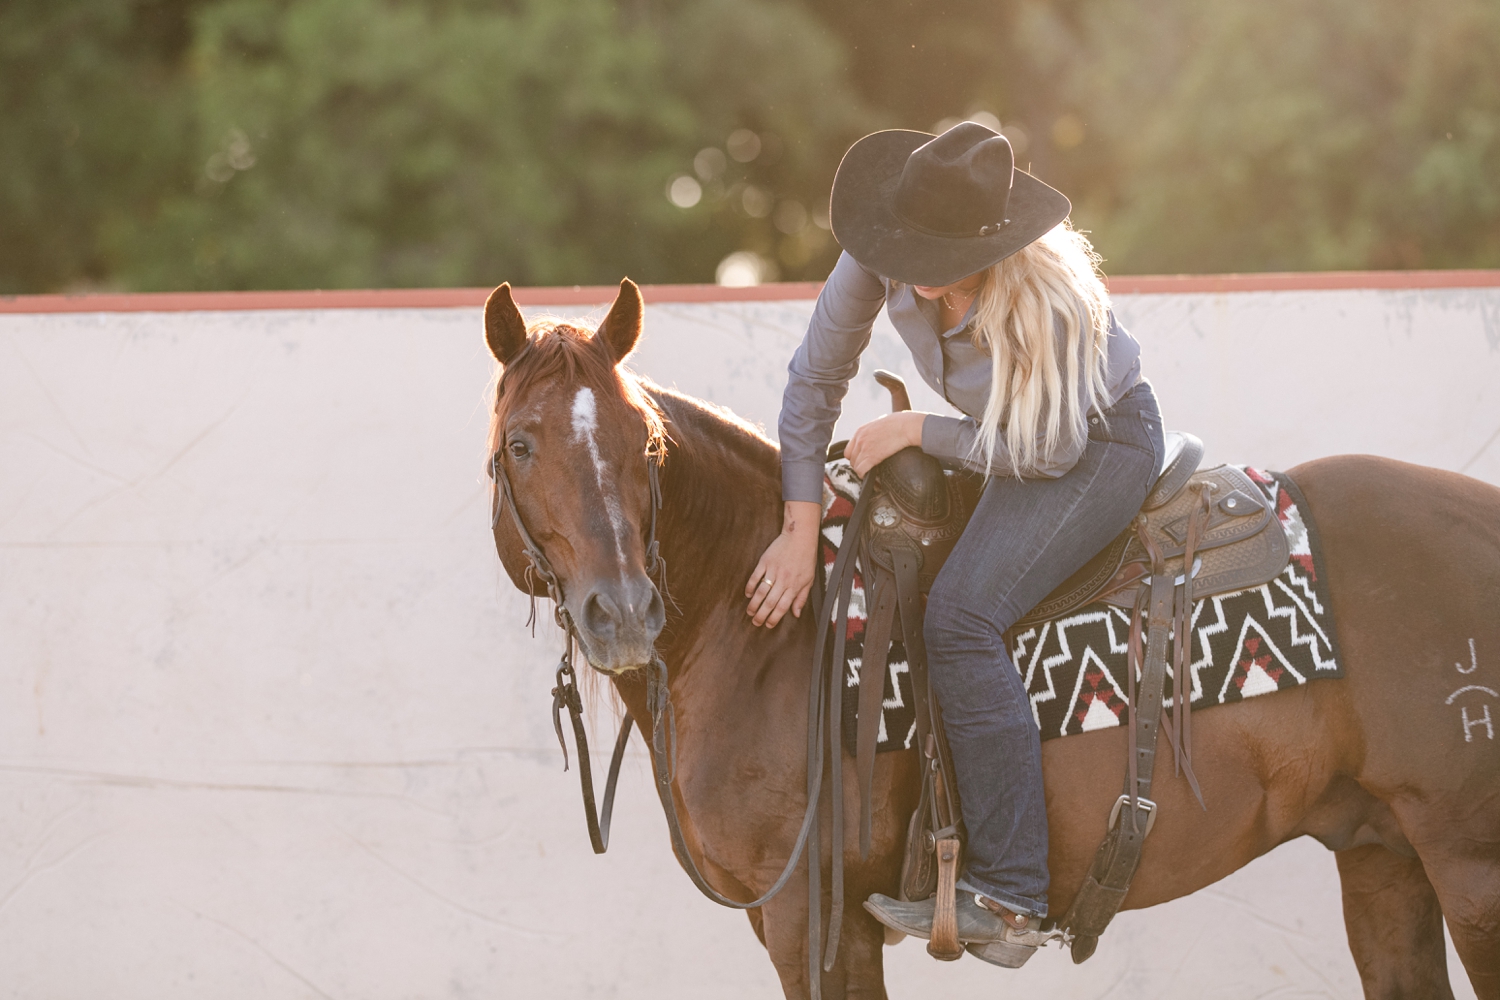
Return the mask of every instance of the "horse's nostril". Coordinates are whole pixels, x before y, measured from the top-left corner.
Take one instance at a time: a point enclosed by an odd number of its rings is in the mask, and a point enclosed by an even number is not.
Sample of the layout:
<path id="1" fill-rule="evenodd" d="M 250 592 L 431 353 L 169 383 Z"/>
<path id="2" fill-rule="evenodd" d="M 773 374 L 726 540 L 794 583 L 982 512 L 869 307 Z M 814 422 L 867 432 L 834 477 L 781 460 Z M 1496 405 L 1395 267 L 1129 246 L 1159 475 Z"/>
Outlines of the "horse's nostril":
<path id="1" fill-rule="evenodd" d="M 665 613 L 664 604 L 660 594 L 653 586 L 645 618 L 645 622 L 648 632 L 654 635 L 659 634 L 665 624 Z"/>
<path id="2" fill-rule="evenodd" d="M 659 592 L 653 583 L 644 576 L 626 584 L 628 611 L 625 619 L 630 627 L 642 629 L 648 640 L 654 639 L 661 630 L 665 621 L 665 612 L 663 602 Z"/>
<path id="3" fill-rule="evenodd" d="M 594 591 L 585 602 L 583 612 L 583 622 L 586 629 L 598 638 L 607 640 L 613 638 L 620 618 L 619 608 L 607 594 L 601 591 Z"/>
<path id="4" fill-rule="evenodd" d="M 606 646 L 619 644 L 624 655 L 637 656 L 648 650 L 665 623 L 665 611 L 661 596 L 654 586 L 643 576 L 637 580 L 602 583 L 583 602 L 578 620 L 579 628 L 588 634 L 590 639 Z"/>

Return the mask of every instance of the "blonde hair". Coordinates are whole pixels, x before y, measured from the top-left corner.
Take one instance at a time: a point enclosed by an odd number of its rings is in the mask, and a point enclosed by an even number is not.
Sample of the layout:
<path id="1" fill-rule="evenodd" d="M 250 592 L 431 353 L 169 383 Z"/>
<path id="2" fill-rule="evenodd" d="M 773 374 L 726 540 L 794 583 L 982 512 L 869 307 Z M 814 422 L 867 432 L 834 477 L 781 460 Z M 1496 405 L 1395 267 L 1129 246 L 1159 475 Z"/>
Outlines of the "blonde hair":
<path id="1" fill-rule="evenodd" d="M 1104 397 L 1109 300 L 1098 266 L 1101 259 L 1086 237 L 1064 222 L 1021 250 L 989 268 L 980 292 L 971 340 L 992 358 L 991 391 L 982 417 L 972 459 L 990 469 L 1001 433 L 1010 454 L 1011 472 L 1019 477 L 1033 471 L 1056 452 L 1065 423 L 1081 435 L 1087 411 Z M 1055 325 L 1061 325 L 1063 336 L 1058 338 Z"/>

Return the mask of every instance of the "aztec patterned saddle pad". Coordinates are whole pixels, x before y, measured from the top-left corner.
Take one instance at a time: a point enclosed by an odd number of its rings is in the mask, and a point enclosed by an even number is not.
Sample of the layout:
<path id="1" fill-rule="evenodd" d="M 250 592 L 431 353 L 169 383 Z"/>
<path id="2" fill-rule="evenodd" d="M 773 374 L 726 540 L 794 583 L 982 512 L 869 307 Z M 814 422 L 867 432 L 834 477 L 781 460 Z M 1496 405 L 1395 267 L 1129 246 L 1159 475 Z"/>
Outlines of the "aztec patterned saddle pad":
<path id="1" fill-rule="evenodd" d="M 1316 530 L 1298 489 L 1287 476 L 1241 467 L 1272 501 L 1280 524 L 1288 537 L 1291 560 L 1279 576 L 1262 586 L 1198 600 L 1192 609 L 1191 696 L 1194 710 L 1235 702 L 1307 683 L 1311 679 L 1342 677 Z M 1122 725 L 1127 721 L 1126 673 L 1130 612 L 1098 601 L 1057 619 L 1005 634 L 1012 661 L 1023 679 L 1042 740 Z M 916 737 L 910 677 L 897 621 L 889 655 L 877 751 L 884 752 L 910 748 Z M 861 484 L 842 458 L 826 467 L 822 543 L 825 577 L 829 573 Z M 849 750 L 853 754 L 865 617 L 863 579 L 856 573 L 847 629 L 843 729 Z M 1166 698 L 1171 699 L 1176 681 L 1169 660 Z"/>

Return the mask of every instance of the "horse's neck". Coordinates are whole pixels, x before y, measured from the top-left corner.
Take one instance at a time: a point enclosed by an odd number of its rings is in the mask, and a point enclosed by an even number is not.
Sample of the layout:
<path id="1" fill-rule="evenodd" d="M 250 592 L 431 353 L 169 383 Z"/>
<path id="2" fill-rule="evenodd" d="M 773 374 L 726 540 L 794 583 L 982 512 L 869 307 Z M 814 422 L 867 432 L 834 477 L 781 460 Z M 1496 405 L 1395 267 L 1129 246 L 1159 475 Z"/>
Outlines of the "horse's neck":
<path id="1" fill-rule="evenodd" d="M 810 619 L 790 620 L 774 631 L 755 628 L 746 615 L 745 585 L 762 552 L 781 529 L 780 461 L 775 447 L 754 432 L 685 397 L 663 392 L 656 397 L 666 413 L 673 447 L 660 472 L 663 495 L 659 536 L 665 571 L 668 621 L 658 645 L 675 677 L 710 662 L 737 671 L 765 672 L 797 643 L 791 635 Z"/>
<path id="2" fill-rule="evenodd" d="M 684 397 L 664 394 L 660 400 L 666 410 L 674 445 L 662 469 L 663 500 L 660 538 L 663 558 L 667 561 L 667 586 L 671 599 L 681 607 L 680 625 L 711 615 L 729 603 L 744 604 L 743 588 L 760 555 L 779 530 L 781 518 L 779 461 L 774 445 Z"/>
<path id="3" fill-rule="evenodd" d="M 776 749 L 762 759 L 793 787 L 801 780 L 802 737 L 795 731 L 806 719 L 794 707 L 802 704 L 812 657 L 813 617 L 809 609 L 797 620 L 789 614 L 776 629 L 757 628 L 746 614 L 745 585 L 763 551 L 780 530 L 781 514 L 779 457 L 773 445 L 748 429 L 735 425 L 693 401 L 667 392 L 655 395 L 666 414 L 673 447 L 660 472 L 663 497 L 658 536 L 665 565 L 667 624 L 656 644 L 671 674 L 670 686 L 683 753 L 679 759 L 692 769 L 729 766 L 719 754 L 744 755 L 756 747 Z M 643 672 L 615 679 L 617 690 L 644 731 L 650 733 Z"/>

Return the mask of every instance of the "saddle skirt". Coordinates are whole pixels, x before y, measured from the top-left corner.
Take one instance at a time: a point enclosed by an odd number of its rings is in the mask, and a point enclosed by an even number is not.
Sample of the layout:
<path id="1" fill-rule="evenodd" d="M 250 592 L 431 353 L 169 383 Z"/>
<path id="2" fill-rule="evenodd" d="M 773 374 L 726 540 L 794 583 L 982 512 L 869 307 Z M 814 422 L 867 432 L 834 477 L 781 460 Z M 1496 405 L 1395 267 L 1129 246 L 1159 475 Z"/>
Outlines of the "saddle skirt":
<path id="1" fill-rule="evenodd" d="M 1341 677 L 1314 526 L 1290 479 L 1247 466 L 1226 466 L 1180 474 L 1176 490 L 1149 499 L 1137 522 L 1014 625 L 1004 637 L 1014 665 L 1024 678 L 1035 720 L 1044 740 L 1122 724 L 1127 703 L 1127 647 L 1132 608 L 1140 587 L 1150 583 L 1150 558 L 1143 535 L 1160 548 L 1169 573 L 1181 581 L 1189 515 L 1208 489 L 1209 511 L 1195 551 L 1190 663 L 1193 708 L 1227 703 L 1302 684 L 1315 677 Z M 921 553 L 920 585 L 929 587 L 972 513 L 983 485 L 981 476 L 940 470 L 943 504 L 925 498 L 927 512 L 946 510 L 946 517 L 912 518 L 880 476 L 872 477 L 869 565 L 881 565 L 893 545 L 913 547 Z M 912 747 L 915 736 L 915 707 L 899 622 L 895 623 L 887 653 L 877 750 L 884 752 Z M 864 486 L 841 456 L 825 466 L 823 567 L 830 569 L 848 517 Z M 857 573 L 847 626 L 843 732 L 853 753 L 865 624 L 863 575 Z M 1168 698 L 1177 681 L 1168 667 Z"/>

